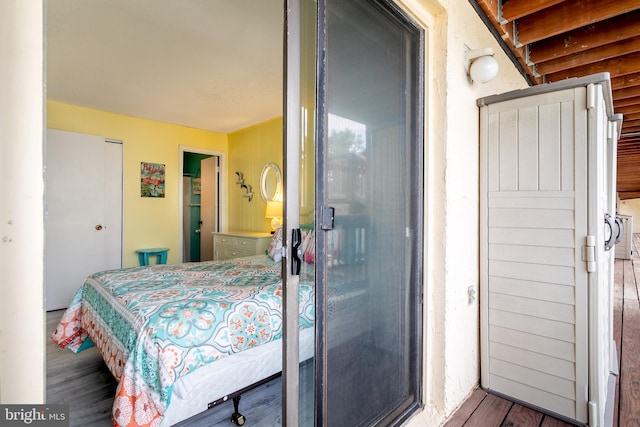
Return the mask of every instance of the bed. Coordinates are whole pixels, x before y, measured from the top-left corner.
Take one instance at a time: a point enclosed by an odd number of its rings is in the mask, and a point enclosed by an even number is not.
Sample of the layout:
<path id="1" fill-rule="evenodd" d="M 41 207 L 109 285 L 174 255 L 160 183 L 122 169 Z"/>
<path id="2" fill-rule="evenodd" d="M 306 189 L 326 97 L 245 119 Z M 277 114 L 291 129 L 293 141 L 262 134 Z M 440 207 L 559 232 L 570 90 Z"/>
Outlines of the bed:
<path id="1" fill-rule="evenodd" d="M 281 263 L 275 237 L 268 254 L 222 261 L 137 267 L 99 272 L 88 277 L 75 295 L 52 337 L 57 346 L 79 352 L 95 344 L 118 383 L 112 411 L 115 426 L 169 426 L 205 410 L 215 401 L 225 400 L 230 394 L 277 374 L 281 371 L 282 331 L 282 296 Z M 300 360 L 313 357 L 314 288 L 312 278 L 305 276 L 300 283 Z"/>

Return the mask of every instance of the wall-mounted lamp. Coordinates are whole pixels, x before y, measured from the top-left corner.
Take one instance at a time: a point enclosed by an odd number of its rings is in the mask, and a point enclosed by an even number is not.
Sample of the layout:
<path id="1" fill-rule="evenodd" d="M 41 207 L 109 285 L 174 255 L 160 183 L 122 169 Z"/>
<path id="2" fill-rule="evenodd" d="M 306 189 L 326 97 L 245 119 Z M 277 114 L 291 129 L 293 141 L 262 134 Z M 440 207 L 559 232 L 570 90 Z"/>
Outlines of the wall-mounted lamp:
<path id="1" fill-rule="evenodd" d="M 489 48 L 482 48 L 484 49 L 470 50 L 466 51 L 464 59 L 465 71 L 471 82 L 487 83 L 497 76 L 499 65 L 497 61 L 494 57 L 493 49 Z"/>
<path id="2" fill-rule="evenodd" d="M 271 218 L 271 226 L 273 230 L 277 229 L 281 225 L 282 207 L 282 201 L 277 201 L 272 200 L 267 202 L 265 213 L 265 218 Z"/>

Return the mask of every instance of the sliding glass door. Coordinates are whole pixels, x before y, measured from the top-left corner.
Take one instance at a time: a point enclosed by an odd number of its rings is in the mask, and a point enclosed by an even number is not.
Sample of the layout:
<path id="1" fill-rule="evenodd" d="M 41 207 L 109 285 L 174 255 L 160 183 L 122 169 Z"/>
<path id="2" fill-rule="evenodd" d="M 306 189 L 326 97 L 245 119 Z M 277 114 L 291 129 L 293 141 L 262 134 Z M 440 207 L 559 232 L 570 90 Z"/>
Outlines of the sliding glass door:
<path id="1" fill-rule="evenodd" d="M 381 0 L 306 0 L 287 3 L 287 86 L 285 128 L 286 245 L 285 287 L 286 317 L 284 396 L 286 425 L 398 425 L 420 406 L 422 377 L 422 279 L 423 205 L 422 54 L 424 47 L 422 30 L 393 3 Z M 309 338 L 304 323 L 310 313 L 299 313 L 298 301 L 304 294 L 315 297 L 313 351 L 309 354 Z"/>

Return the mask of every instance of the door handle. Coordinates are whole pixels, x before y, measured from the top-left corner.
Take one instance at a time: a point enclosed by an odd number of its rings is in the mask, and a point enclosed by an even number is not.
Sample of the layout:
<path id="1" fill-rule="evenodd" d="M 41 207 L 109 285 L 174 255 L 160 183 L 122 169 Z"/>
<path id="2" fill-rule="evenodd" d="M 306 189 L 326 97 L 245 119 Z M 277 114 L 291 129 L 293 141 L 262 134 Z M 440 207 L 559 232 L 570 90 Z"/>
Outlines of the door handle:
<path id="1" fill-rule="evenodd" d="M 616 244 L 620 243 L 623 237 L 624 231 L 624 223 L 622 218 L 616 215 L 615 220 L 616 226 L 617 224 L 618 232 L 615 240 L 615 244 Z"/>
<path id="2" fill-rule="evenodd" d="M 103 226 L 99 224 L 95 226 L 95 230 L 100 231 L 103 229 Z"/>
<path id="3" fill-rule="evenodd" d="M 300 275 L 301 263 L 301 230 L 298 228 L 292 230 L 292 248 L 291 267 L 291 271 L 292 275 Z"/>
<path id="4" fill-rule="evenodd" d="M 616 226 L 614 219 L 607 213 L 605 213 L 604 221 L 605 223 L 605 248 L 604 246 L 605 251 L 611 250 L 615 244 L 616 237 L 616 231 L 613 230 Z M 608 228 L 608 233 L 606 232 Z"/>

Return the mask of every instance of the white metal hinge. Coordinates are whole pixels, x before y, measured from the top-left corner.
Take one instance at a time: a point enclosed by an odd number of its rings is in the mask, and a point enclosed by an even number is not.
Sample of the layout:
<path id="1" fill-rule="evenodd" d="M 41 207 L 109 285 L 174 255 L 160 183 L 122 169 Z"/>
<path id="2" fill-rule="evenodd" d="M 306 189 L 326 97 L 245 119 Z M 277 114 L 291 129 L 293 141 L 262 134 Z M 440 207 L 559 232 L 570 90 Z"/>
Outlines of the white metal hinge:
<path id="1" fill-rule="evenodd" d="M 589 426 L 595 427 L 599 427 L 597 406 L 595 402 L 591 401 L 588 402 L 589 420 Z"/>
<path id="2" fill-rule="evenodd" d="M 586 238 L 586 245 L 582 247 L 582 261 L 586 262 L 587 272 L 596 272 L 596 238 L 592 235 L 587 235 Z"/>
<path id="3" fill-rule="evenodd" d="M 586 106 L 587 110 L 589 110 L 595 108 L 596 104 L 596 85 L 592 83 L 591 83 L 587 85 L 587 95 L 586 100 L 587 104 Z"/>

